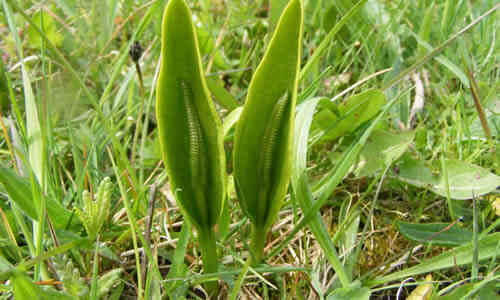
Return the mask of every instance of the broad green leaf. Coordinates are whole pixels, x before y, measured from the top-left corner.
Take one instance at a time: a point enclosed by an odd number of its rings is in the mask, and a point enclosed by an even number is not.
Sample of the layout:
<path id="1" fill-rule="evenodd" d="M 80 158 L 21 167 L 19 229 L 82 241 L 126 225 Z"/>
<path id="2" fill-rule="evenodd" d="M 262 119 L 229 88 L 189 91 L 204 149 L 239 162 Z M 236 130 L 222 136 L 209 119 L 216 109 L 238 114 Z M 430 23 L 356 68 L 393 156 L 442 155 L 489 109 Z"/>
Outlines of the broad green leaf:
<path id="1" fill-rule="evenodd" d="M 9 196 L 27 216 L 36 221 L 39 217 L 39 211 L 40 203 L 36 203 L 35 199 L 32 194 L 32 186 L 28 181 L 15 174 L 12 170 L 0 166 L 0 185 L 2 185 Z M 61 229 L 69 225 L 72 213 L 61 205 L 58 201 L 50 197 L 47 197 L 47 211 L 51 221 L 56 228 Z M 72 224 L 78 224 L 77 218 L 72 218 Z M 36 185 L 34 190 L 40 190 L 40 186 Z"/>
<path id="2" fill-rule="evenodd" d="M 457 247 L 442 254 L 423 261 L 418 265 L 390 274 L 373 279 L 366 282 L 366 286 L 373 287 L 389 282 L 398 280 L 443 269 L 470 264 L 472 260 L 474 248 L 471 242 L 458 247 Z M 493 257 L 497 257 L 498 248 L 500 241 L 500 233 L 493 233 L 479 240 L 478 244 L 479 260 L 485 260 Z"/>
<path id="3" fill-rule="evenodd" d="M 32 17 L 33 22 L 39 26 L 47 38 L 54 46 L 59 47 L 61 46 L 64 38 L 62 34 L 58 32 L 55 22 L 52 16 L 42 11 L 37 11 Z M 31 47 L 38 48 L 42 48 L 42 38 L 39 32 L 34 29 L 30 26 L 27 31 L 28 41 Z"/>
<path id="4" fill-rule="evenodd" d="M 12 288 L 15 299 L 20 300 L 42 300 L 46 297 L 44 297 L 41 289 L 36 285 L 24 274 L 18 271 L 14 273 L 10 280 L 12 284 Z"/>
<path id="5" fill-rule="evenodd" d="M 293 129 L 301 54 L 303 14 L 302 0 L 291 0 L 282 15 L 268 47 L 251 81 L 246 101 L 236 128 L 234 143 L 234 177 L 240 205 L 254 225 L 254 234 L 260 241 L 265 240 L 265 234 L 276 218 L 287 191 L 291 172 L 291 157 Z M 261 253 L 257 253 L 255 259 L 260 260 Z M 263 250 L 263 244 L 252 249 L 259 249 Z"/>
<path id="6" fill-rule="evenodd" d="M 472 241 L 472 232 L 463 228 L 459 227 L 459 225 L 455 225 L 449 228 L 446 228 L 451 224 L 443 223 L 419 224 L 414 224 L 397 221 L 396 225 L 399 231 L 408 239 L 421 243 L 430 243 L 439 245 L 452 246 L 461 245 Z"/>
<path id="7" fill-rule="evenodd" d="M 40 287 L 36 285 L 23 273 L 19 271 L 14 271 L 13 275 L 10 279 L 12 286 L 13 293 L 16 300 L 46 300 L 51 299 L 66 300 L 70 300 L 75 299 L 64 293 L 52 290 L 45 290 Z"/>
<path id="8" fill-rule="evenodd" d="M 360 282 L 354 282 L 351 286 L 337 289 L 328 295 L 326 299 L 329 300 L 350 300 L 354 299 L 359 300 L 369 300 L 370 298 L 371 292 L 369 288 L 361 286 Z"/>
<path id="9" fill-rule="evenodd" d="M 280 17 L 288 2 L 288 0 L 270 0 L 269 3 L 270 8 L 269 9 L 269 23 L 271 24 L 271 28 L 274 28 L 278 22 Z"/>
<path id="10" fill-rule="evenodd" d="M 211 230 L 216 223 L 221 213 L 224 199 L 225 167 L 225 161 L 221 123 L 210 97 L 202 70 L 200 53 L 190 10 L 183 0 L 171 0 L 167 5 L 163 19 L 162 42 L 162 54 L 159 78 L 157 85 L 157 111 L 158 127 L 164 162 L 172 185 L 172 190 L 176 191 L 177 200 L 198 230 Z"/>
<path id="11" fill-rule="evenodd" d="M 198 42 L 191 12 L 184 0 L 170 0 L 166 6 L 163 19 L 160 67 L 157 89 L 156 115 L 158 123 L 158 131 L 164 162 L 172 189 L 175 193 L 176 199 L 184 214 L 199 232 L 198 239 L 205 273 L 216 273 L 218 263 L 214 227 L 217 223 L 223 210 L 226 193 L 225 159 L 222 126 L 205 81 Z M 210 294 L 217 290 L 217 281 L 207 283 L 206 287 Z"/>
<path id="12" fill-rule="evenodd" d="M 0 166 L 0 183 L 3 187 L 11 199 L 11 200 L 15 202 L 24 213 L 34 220 L 38 219 L 38 212 L 39 204 L 34 202 L 31 192 L 31 185 L 25 180 L 17 175 L 10 169 L 5 168 Z"/>
<path id="13" fill-rule="evenodd" d="M 373 118 L 380 110 L 386 102 L 385 97 L 381 91 L 377 90 L 369 90 L 353 96 L 352 96 L 340 104 L 331 103 L 330 101 L 322 102 L 322 107 L 315 120 L 316 125 L 322 130 L 323 139 L 334 140 L 345 135 L 353 132 L 360 126 L 367 121 Z"/>
<path id="14" fill-rule="evenodd" d="M 461 161 L 449 159 L 445 163 L 448 175 L 448 184 L 450 192 L 450 199 L 464 200 L 483 195 L 494 191 L 500 184 L 500 177 L 494 174 L 490 173 L 487 169 Z M 431 170 L 422 162 L 411 159 L 406 159 L 399 167 L 400 171 L 398 177 L 400 180 L 419 187 L 427 188 L 439 195 L 447 197 L 446 181 L 443 175 L 434 175 Z"/>
<path id="15" fill-rule="evenodd" d="M 355 172 L 356 176 L 369 176 L 382 169 L 388 166 L 406 152 L 414 138 L 415 132 L 413 131 L 402 132 L 397 134 L 382 130 L 375 130 L 367 142 L 360 155 L 360 161 Z"/>

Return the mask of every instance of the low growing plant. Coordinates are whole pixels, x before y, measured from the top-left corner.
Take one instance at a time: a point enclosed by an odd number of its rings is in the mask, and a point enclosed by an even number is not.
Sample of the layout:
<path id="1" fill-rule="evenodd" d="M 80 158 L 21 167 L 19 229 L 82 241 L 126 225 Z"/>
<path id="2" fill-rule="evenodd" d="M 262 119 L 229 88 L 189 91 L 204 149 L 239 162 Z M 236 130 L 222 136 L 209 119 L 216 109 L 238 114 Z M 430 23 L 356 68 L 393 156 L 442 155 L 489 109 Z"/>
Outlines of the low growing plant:
<path id="1" fill-rule="evenodd" d="M 220 120 L 211 101 L 202 70 L 199 48 L 190 10 L 183 0 L 171 0 L 165 9 L 162 26 L 162 44 L 160 72 L 157 87 L 157 99 L 156 110 L 160 140 L 164 161 L 170 181 L 171 187 L 183 212 L 194 225 L 198 233 L 199 240 L 205 272 L 210 273 L 217 272 L 216 239 L 214 229 L 223 208 L 225 191 L 225 158 L 223 150 L 223 138 Z"/>
<path id="2" fill-rule="evenodd" d="M 284 10 L 268 48 L 253 77 L 249 87 L 246 102 L 237 125 L 234 140 L 234 178 L 240 205 L 252 223 L 252 239 L 250 248 L 253 262 L 257 263 L 262 260 L 267 232 L 277 216 L 288 189 L 291 173 L 291 153 L 299 70 L 300 66 L 303 13 L 302 2 L 298 0 L 292 0 Z"/>
<path id="3" fill-rule="evenodd" d="M 224 202 L 224 159 L 220 122 L 210 99 L 202 71 L 200 55 L 189 9 L 184 1 L 173 0 L 167 6 L 163 19 L 161 66 L 157 89 L 157 115 L 163 155 L 172 187 L 184 212 L 194 224 L 199 234 L 199 240 L 206 272 L 217 272 L 214 226 L 217 222 Z M 236 129 L 234 156 L 234 172 L 236 187 L 241 207 L 252 223 L 252 239 L 251 246 L 252 262 L 261 262 L 266 239 L 266 233 L 276 218 L 288 189 L 291 172 L 291 155 L 293 126 L 300 63 L 303 14 L 302 1 L 292 0 L 284 11 L 269 46 L 250 84 L 248 96 Z"/>
<path id="4" fill-rule="evenodd" d="M 111 193 L 112 185 L 109 177 L 106 177 L 100 184 L 94 200 L 91 193 L 84 191 L 82 196 L 83 200 L 83 210 L 76 207 L 76 213 L 84 226 L 90 239 L 95 239 L 100 232 L 102 227 L 109 215 L 109 211 L 111 202 Z"/>

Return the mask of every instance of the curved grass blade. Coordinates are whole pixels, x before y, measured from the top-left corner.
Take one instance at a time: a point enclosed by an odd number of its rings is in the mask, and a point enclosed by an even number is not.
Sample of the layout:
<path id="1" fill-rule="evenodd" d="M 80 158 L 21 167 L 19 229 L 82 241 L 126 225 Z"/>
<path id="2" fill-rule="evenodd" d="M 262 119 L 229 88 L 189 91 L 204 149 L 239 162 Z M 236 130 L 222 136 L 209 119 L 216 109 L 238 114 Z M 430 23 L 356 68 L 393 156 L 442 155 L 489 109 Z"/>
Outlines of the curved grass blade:
<path id="1" fill-rule="evenodd" d="M 309 185 L 306 171 L 307 155 L 307 151 L 309 132 L 315 110 L 321 98 L 314 98 L 298 106 L 296 120 L 296 124 L 294 138 L 294 143 L 292 163 L 292 186 L 296 197 L 303 212 L 306 214 L 312 209 L 314 199 Z M 318 241 L 325 255 L 337 274 L 343 286 L 346 287 L 350 285 L 350 280 L 339 258 L 334 244 L 318 211 L 316 212 L 309 223 L 311 230 Z"/>
<path id="2" fill-rule="evenodd" d="M 438 270 L 469 264 L 472 262 L 472 254 L 474 250 L 473 242 L 457 247 L 440 255 L 424 261 L 413 267 L 408 268 L 401 271 L 390 274 L 372 279 L 365 282 L 365 286 L 372 287 L 377 286 L 389 282 Z M 478 259 L 482 260 L 498 256 L 497 255 L 499 242 L 500 240 L 500 233 L 494 233 L 482 238 L 478 243 L 479 255 Z"/>
<path id="3" fill-rule="evenodd" d="M 39 212 L 41 204 L 37 202 L 41 199 L 33 197 L 33 190 L 38 191 L 41 195 L 40 187 L 35 180 L 31 183 L 16 174 L 11 170 L 0 166 L 0 183 L 5 189 L 9 196 L 27 216 L 34 220 L 39 218 Z M 59 229 L 66 228 L 70 223 L 71 220 L 75 226 L 79 223 L 77 218 L 72 218 L 72 212 L 61 205 L 61 203 L 51 197 L 47 197 L 47 212 L 55 227 Z M 31 184 L 35 185 L 33 189 Z"/>

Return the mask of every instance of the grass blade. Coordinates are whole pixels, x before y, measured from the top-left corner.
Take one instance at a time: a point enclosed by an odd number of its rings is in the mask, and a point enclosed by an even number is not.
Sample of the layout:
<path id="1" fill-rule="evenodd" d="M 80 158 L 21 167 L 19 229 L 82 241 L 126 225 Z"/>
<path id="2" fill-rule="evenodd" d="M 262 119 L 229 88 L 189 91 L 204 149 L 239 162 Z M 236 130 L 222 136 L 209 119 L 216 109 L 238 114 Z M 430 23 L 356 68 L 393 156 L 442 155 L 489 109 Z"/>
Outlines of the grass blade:
<path id="1" fill-rule="evenodd" d="M 389 89 L 416 69 L 423 65 L 428 61 L 436 56 L 459 37 L 479 23 L 485 18 L 500 8 L 500 3 L 499 3 L 481 15 L 468 25 L 463 28 L 447 40 L 441 44 L 422 58 L 406 69 L 400 73 L 393 79 L 386 84 L 383 88 L 383 90 Z"/>
<path id="2" fill-rule="evenodd" d="M 327 35 L 318 46 L 311 57 L 308 60 L 305 66 L 301 70 L 299 76 L 299 82 L 301 82 L 305 77 L 312 69 L 314 65 L 318 62 L 321 57 L 328 48 L 331 42 L 335 36 L 344 25 L 361 9 L 363 5 L 367 0 L 360 0 L 355 4 L 329 32 Z"/>
<path id="3" fill-rule="evenodd" d="M 397 272 L 366 281 L 365 286 L 372 287 L 380 285 L 388 282 L 435 271 L 456 266 L 460 266 L 472 263 L 474 248 L 472 242 L 461 246 L 457 247 L 449 251 L 437 256 L 424 261 L 416 266 Z M 478 252 L 479 250 L 478 260 L 484 260 L 496 256 L 500 239 L 500 233 L 496 233 L 486 236 L 477 243 Z"/>
<path id="4" fill-rule="evenodd" d="M 321 98 L 315 98 L 298 106 L 298 112 L 296 118 L 296 124 L 294 138 L 294 142 L 292 162 L 292 184 L 294 192 L 305 215 L 310 211 L 314 201 L 312 193 L 310 189 L 306 172 L 307 154 L 307 144 L 309 135 L 309 131 L 314 113 L 317 105 Z M 309 223 L 310 227 L 321 246 L 330 263 L 338 275 L 343 286 L 346 287 L 350 285 L 350 280 L 338 256 L 334 243 L 330 237 L 320 214 L 317 211 Z"/>

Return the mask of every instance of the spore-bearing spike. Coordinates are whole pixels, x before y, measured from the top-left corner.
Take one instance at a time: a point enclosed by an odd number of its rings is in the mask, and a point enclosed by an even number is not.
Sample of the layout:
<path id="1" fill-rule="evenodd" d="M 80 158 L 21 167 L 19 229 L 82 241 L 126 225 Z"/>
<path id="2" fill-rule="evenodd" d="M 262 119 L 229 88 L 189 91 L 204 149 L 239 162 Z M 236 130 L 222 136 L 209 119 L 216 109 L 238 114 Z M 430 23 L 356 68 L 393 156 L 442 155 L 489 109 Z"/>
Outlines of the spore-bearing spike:
<path id="1" fill-rule="evenodd" d="M 203 191 L 205 189 L 207 181 L 207 169 L 206 154 L 202 129 L 198 111 L 195 106 L 194 97 L 191 87 L 185 80 L 181 80 L 180 83 L 182 88 L 184 107 L 185 107 L 188 126 L 189 136 L 190 168 L 192 189 L 195 191 L 195 196 L 199 212 L 206 212 L 208 208 L 204 200 Z M 201 213 L 204 221 L 208 221 L 206 218 L 207 213 Z"/>
<path id="2" fill-rule="evenodd" d="M 266 128 L 263 139 L 263 150 L 259 164 L 259 173 L 262 179 L 263 184 L 260 190 L 260 195 L 257 207 L 258 214 L 263 220 L 267 219 L 268 205 L 267 201 L 263 200 L 268 198 L 271 186 L 272 174 L 273 171 L 272 166 L 274 154 L 280 142 L 279 137 L 281 129 L 283 125 L 283 118 L 286 107 L 289 102 L 288 90 L 277 102 L 274 106 L 271 117 Z"/>

